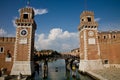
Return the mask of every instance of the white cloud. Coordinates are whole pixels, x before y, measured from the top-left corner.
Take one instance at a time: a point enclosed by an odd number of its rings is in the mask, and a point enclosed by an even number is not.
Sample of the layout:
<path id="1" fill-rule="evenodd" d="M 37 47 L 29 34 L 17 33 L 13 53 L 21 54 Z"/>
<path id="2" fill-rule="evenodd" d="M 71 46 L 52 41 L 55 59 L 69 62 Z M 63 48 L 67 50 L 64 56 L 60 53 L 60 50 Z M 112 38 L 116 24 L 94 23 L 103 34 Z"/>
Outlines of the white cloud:
<path id="1" fill-rule="evenodd" d="M 17 27 L 16 23 L 15 25 L 15 20 L 19 18 L 18 17 L 14 17 L 14 19 L 12 21 L 14 27 Z"/>
<path id="2" fill-rule="evenodd" d="M 39 9 L 33 8 L 35 13 L 35 15 L 42 15 L 48 13 L 48 10 L 46 9 Z M 16 27 L 15 20 L 19 18 L 18 17 L 14 17 L 14 19 L 12 21 L 14 27 Z M 18 11 L 20 14 L 20 9 Z"/>
<path id="3" fill-rule="evenodd" d="M 101 19 L 102 18 L 95 18 L 95 21 L 99 22 Z"/>
<path id="4" fill-rule="evenodd" d="M 48 10 L 46 9 L 39 9 L 33 8 L 35 13 L 35 15 L 42 15 L 48 13 Z M 14 27 L 17 27 L 16 23 L 15 25 L 15 20 L 20 18 L 16 17 L 14 17 L 12 21 Z M 20 14 L 20 9 L 18 11 Z"/>
<path id="5" fill-rule="evenodd" d="M 35 15 L 42 15 L 48 13 L 48 10 L 46 9 L 39 9 L 33 8 L 33 9 L 35 13 Z M 20 12 L 20 9 L 17 11 Z"/>
<path id="6" fill-rule="evenodd" d="M 0 37 L 4 37 L 7 33 L 4 29 L 0 28 Z"/>
<path id="7" fill-rule="evenodd" d="M 63 31 L 62 29 L 58 28 L 55 28 L 51 29 L 48 35 L 44 34 L 37 34 L 36 37 L 37 37 L 36 42 L 36 48 L 40 50 L 43 49 L 51 49 L 59 51 L 69 51 L 73 49 L 78 47 L 79 45 L 78 32 L 73 32 Z"/>
<path id="8" fill-rule="evenodd" d="M 48 10 L 46 9 L 37 9 L 33 8 L 35 13 L 35 15 L 42 15 L 48 13 Z"/>
<path id="9" fill-rule="evenodd" d="M 0 37 L 15 37 L 15 34 L 10 34 L 5 30 L 1 28 L 0 29 Z"/>

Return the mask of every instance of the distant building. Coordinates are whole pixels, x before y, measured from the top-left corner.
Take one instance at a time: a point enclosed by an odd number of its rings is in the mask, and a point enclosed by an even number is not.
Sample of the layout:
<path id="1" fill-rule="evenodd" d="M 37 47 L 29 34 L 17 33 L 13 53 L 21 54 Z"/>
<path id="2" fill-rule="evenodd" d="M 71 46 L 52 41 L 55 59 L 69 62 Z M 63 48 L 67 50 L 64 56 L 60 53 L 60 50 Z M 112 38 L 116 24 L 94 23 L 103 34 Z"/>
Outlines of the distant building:
<path id="1" fill-rule="evenodd" d="M 70 54 L 74 56 L 79 56 L 80 52 L 80 49 L 78 48 L 71 50 Z"/>
<path id="2" fill-rule="evenodd" d="M 42 55 L 46 56 L 50 55 L 55 51 L 51 50 L 40 50 L 42 51 L 38 51 L 37 50 L 36 55 L 40 56 L 44 56 Z"/>
<path id="3" fill-rule="evenodd" d="M 80 57 L 80 65 L 79 69 L 84 71 L 87 70 L 100 69 L 104 67 L 102 66 L 108 66 L 106 67 L 113 66 L 120 67 L 119 65 L 120 63 L 120 49 L 119 51 L 120 47 L 120 31 L 113 31 L 99 32 L 97 28 L 98 28 L 98 24 L 95 20 L 94 17 L 94 13 L 90 11 L 83 11 L 83 12 L 80 17 L 80 26 L 79 24 L 78 29 L 80 33 L 80 55 L 79 53 Z"/>

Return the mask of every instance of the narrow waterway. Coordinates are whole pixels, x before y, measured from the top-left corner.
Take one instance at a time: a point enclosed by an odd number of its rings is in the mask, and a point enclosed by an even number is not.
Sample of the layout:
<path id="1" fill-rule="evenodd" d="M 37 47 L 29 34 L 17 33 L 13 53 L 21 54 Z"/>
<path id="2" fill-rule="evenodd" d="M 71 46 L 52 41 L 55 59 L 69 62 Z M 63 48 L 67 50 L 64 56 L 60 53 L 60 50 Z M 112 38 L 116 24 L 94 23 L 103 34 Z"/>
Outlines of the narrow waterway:
<path id="1" fill-rule="evenodd" d="M 86 75 L 83 75 L 79 73 L 77 68 L 73 66 L 71 69 L 70 65 L 68 65 L 66 64 L 64 59 L 57 59 L 59 60 L 56 60 L 52 61 L 54 60 L 50 61 L 41 61 L 39 64 L 39 69 L 38 70 L 40 71 L 36 71 L 35 74 L 35 78 L 33 79 L 38 80 L 94 80 L 92 78 Z"/>

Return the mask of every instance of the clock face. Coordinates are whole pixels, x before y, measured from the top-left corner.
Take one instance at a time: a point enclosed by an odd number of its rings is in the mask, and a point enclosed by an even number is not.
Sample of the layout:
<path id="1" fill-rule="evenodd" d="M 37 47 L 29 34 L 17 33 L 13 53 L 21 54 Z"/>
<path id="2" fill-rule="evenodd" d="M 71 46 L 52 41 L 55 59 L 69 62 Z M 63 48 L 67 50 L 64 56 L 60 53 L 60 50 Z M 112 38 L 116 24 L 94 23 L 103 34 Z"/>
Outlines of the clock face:
<path id="1" fill-rule="evenodd" d="M 21 37 L 22 36 L 26 36 L 27 34 L 27 30 L 26 29 L 22 29 L 20 32 Z"/>
<path id="2" fill-rule="evenodd" d="M 94 32 L 93 31 L 89 31 L 88 34 L 90 36 L 94 36 Z"/>

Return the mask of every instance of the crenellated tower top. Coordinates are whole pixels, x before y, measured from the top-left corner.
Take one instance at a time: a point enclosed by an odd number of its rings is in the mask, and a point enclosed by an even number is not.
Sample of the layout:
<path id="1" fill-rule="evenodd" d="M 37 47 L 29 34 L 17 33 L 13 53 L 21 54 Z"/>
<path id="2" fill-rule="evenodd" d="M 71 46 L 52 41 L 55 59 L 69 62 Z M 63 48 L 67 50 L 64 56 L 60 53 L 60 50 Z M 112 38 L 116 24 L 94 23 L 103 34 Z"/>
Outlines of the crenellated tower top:
<path id="1" fill-rule="evenodd" d="M 88 16 L 93 16 L 94 18 L 94 12 L 90 11 L 83 11 L 81 15 L 80 14 L 80 18 L 82 18 Z"/>
<path id="2" fill-rule="evenodd" d="M 34 12 L 33 8 L 29 7 L 25 7 L 27 8 L 22 8 L 20 11 L 20 18 L 23 19 L 33 19 L 34 17 Z"/>
<path id="3" fill-rule="evenodd" d="M 94 12 L 90 11 L 83 11 L 81 15 L 80 16 L 80 24 L 78 28 L 79 31 L 83 29 L 84 28 L 95 28 L 95 30 L 98 26 L 98 24 L 94 19 Z"/>
<path id="4" fill-rule="evenodd" d="M 35 15 L 33 8 L 29 7 L 25 7 L 25 8 L 20 9 L 20 18 L 16 19 L 15 23 L 16 23 L 17 26 L 27 26 L 34 25 L 35 30 L 36 28 L 36 24 L 34 20 L 34 13 Z"/>

